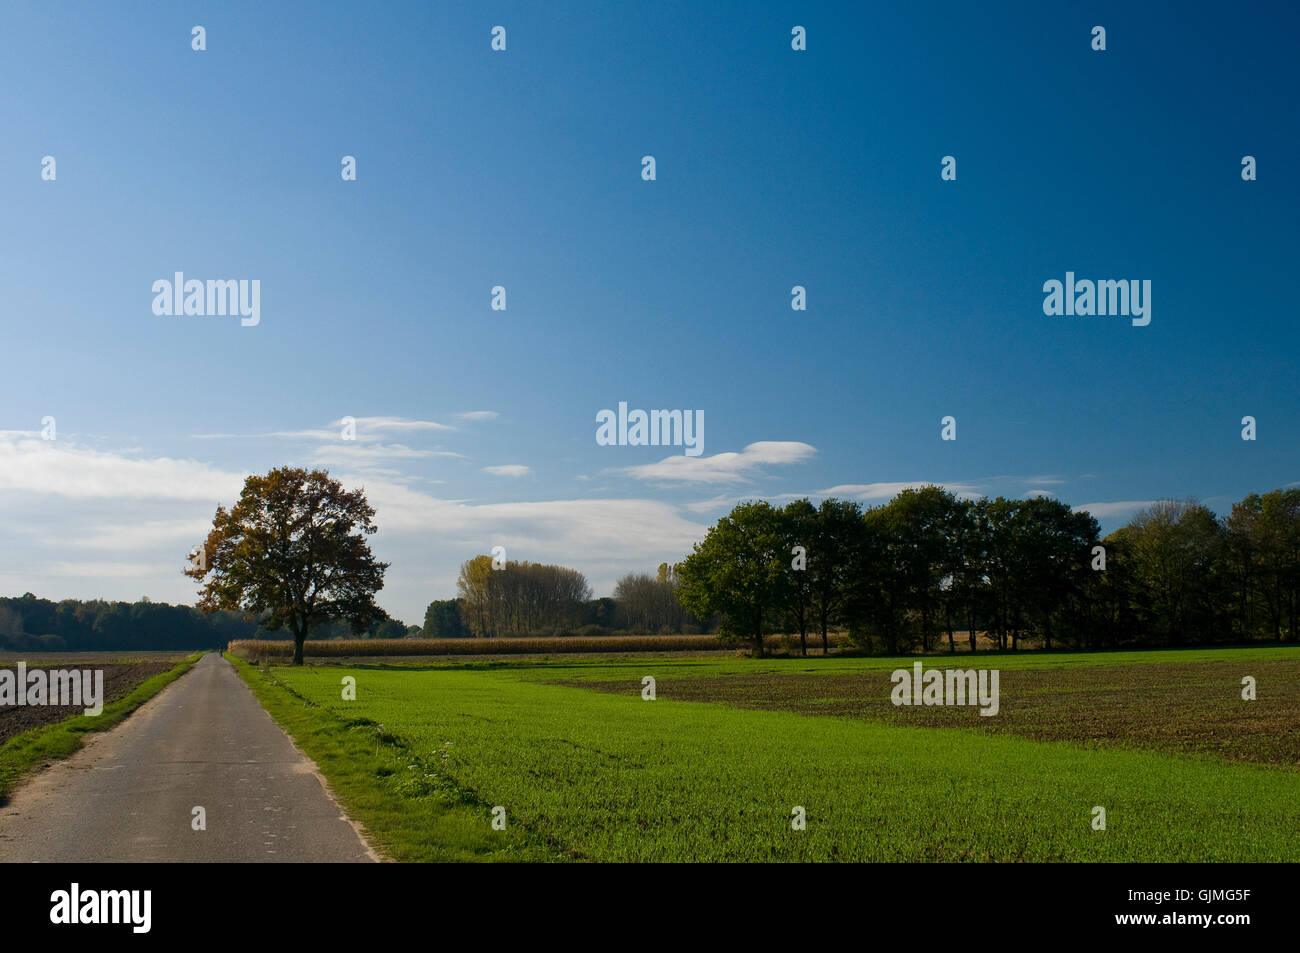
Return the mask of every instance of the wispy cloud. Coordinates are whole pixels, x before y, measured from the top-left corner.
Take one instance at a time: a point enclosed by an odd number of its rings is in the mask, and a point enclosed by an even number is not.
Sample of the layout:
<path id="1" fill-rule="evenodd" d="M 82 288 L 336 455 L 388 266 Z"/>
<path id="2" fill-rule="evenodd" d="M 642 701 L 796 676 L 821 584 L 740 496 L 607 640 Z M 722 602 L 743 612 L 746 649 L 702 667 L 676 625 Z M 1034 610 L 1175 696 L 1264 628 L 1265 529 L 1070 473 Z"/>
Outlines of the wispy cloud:
<path id="1" fill-rule="evenodd" d="M 709 513 L 731 508 L 745 497 L 732 494 L 720 494 L 712 498 L 690 502 L 683 504 L 683 508 L 694 513 Z"/>
<path id="2" fill-rule="evenodd" d="M 205 539 L 212 525 L 210 518 L 205 520 L 201 519 L 144 520 L 139 522 L 125 523 L 106 522 L 93 526 L 85 534 L 78 534 L 72 542 L 77 546 L 93 549 L 121 551 L 134 551 L 167 544 L 179 553 Z M 56 539 L 47 537 L 46 542 L 51 545 L 61 545 L 67 543 L 68 539 Z"/>
<path id="3" fill-rule="evenodd" d="M 383 463 L 434 458 L 466 459 L 465 455 L 440 448 L 420 448 L 391 440 L 394 435 L 418 436 L 423 433 L 440 433 L 456 430 L 452 426 L 433 421 L 389 416 L 338 418 L 329 427 L 241 434 L 195 434 L 196 439 L 271 439 L 317 445 L 306 452 L 308 462 L 315 466 L 346 465 L 372 469 Z"/>
<path id="4" fill-rule="evenodd" d="M 808 495 L 819 498 L 842 498 L 873 502 L 877 501 L 886 502 L 906 489 L 918 489 L 928 486 L 940 486 L 960 498 L 977 498 L 982 495 L 980 485 L 969 483 L 947 483 L 936 481 L 911 481 L 909 482 L 881 482 L 861 484 L 840 484 Z"/>
<path id="5" fill-rule="evenodd" d="M 1129 516 L 1157 501 L 1147 501 L 1129 501 L 1097 502 L 1078 505 L 1072 508 L 1074 512 L 1086 511 L 1098 519 L 1102 519 Z"/>
<path id="6" fill-rule="evenodd" d="M 523 477 L 532 471 L 529 466 L 517 464 L 508 464 L 483 467 L 482 471 L 496 476 L 516 477 Z"/>
<path id="7" fill-rule="evenodd" d="M 459 419 L 470 421 L 483 421 L 496 419 L 500 416 L 498 412 L 487 410 L 479 410 L 460 413 L 455 416 Z"/>
<path id="8" fill-rule="evenodd" d="M 724 452 L 712 456 L 690 457 L 684 455 L 667 457 L 655 463 L 610 469 L 605 472 L 626 474 L 640 480 L 668 483 L 702 483 L 725 484 L 746 482 L 763 471 L 764 467 L 801 463 L 811 458 L 817 450 L 807 443 L 788 441 L 766 441 L 748 444 L 741 452 Z"/>
<path id="9" fill-rule="evenodd" d="M 435 432 L 448 432 L 457 430 L 453 426 L 432 421 L 389 416 L 353 417 L 348 442 L 373 442 L 383 440 L 388 433 Z M 316 441 L 344 441 L 345 419 L 340 418 L 330 423 L 329 428 L 314 428 L 248 433 L 209 433 L 191 435 L 196 439 L 270 439 Z"/>
<path id="10" fill-rule="evenodd" d="M 454 431 L 456 427 L 432 421 L 412 419 L 392 416 L 354 417 L 359 440 L 362 433 L 378 435 L 390 431 Z M 344 423 L 342 418 L 333 422 L 334 426 L 342 428 Z"/>
<path id="11" fill-rule="evenodd" d="M 101 560 L 95 561 L 73 562 L 63 561 L 46 564 L 42 570 L 51 577 L 65 577 L 102 580 L 107 579 L 119 580 L 149 578 L 156 578 L 164 567 L 157 563 L 134 563 Z"/>
<path id="12" fill-rule="evenodd" d="M 376 444 L 341 441 L 322 445 L 313 449 L 310 460 L 315 465 L 347 464 L 358 465 L 371 465 L 386 461 L 425 459 L 439 457 L 458 459 L 466 459 L 463 454 L 440 450 L 414 449 L 403 444 Z"/>

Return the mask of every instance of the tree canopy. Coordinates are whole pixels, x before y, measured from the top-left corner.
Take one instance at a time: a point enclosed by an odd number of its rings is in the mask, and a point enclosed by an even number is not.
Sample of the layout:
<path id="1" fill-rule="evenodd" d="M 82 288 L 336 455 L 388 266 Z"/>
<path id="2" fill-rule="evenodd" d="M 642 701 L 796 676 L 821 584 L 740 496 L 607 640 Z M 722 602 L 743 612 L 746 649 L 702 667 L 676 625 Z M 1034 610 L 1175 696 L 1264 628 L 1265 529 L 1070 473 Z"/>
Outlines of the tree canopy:
<path id="1" fill-rule="evenodd" d="M 366 538 L 375 532 L 374 512 L 361 490 L 348 491 L 325 471 L 285 467 L 247 478 L 237 503 L 229 510 L 219 505 L 205 543 L 194 553 L 186 575 L 203 582 L 197 605 L 203 611 L 233 610 L 266 615 L 268 628 L 288 628 L 294 640 L 293 664 L 302 664 L 304 643 L 313 626 L 332 621 L 345 621 L 359 634 L 384 614 L 373 601 L 389 565 L 375 560 Z"/>

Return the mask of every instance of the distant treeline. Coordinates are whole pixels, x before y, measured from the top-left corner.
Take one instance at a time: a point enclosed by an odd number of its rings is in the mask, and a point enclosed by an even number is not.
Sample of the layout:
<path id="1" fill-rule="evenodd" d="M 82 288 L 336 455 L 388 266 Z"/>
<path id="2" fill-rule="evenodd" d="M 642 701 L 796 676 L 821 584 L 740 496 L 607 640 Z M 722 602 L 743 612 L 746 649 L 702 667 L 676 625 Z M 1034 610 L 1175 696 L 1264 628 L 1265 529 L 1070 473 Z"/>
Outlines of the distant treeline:
<path id="1" fill-rule="evenodd" d="M 190 606 L 153 602 L 146 598 L 134 603 L 71 599 L 55 602 L 40 598 L 29 592 L 18 598 L 0 598 L 0 649 L 25 652 L 186 650 L 222 646 L 231 641 L 245 639 L 290 639 L 288 631 L 269 631 L 240 613 L 220 611 L 206 615 Z M 313 631 L 321 638 L 400 638 L 409 634 L 407 626 L 387 618 L 374 624 L 368 632 L 356 637 L 346 625 L 324 625 Z"/>
<path id="2" fill-rule="evenodd" d="M 1155 503 L 1138 513 L 1125 527 L 1100 540 L 1096 519 L 1052 498 L 963 500 L 939 487 L 905 490 L 885 505 L 862 509 L 856 502 L 830 499 L 818 506 L 801 499 L 779 508 L 763 501 L 743 503 L 719 521 L 676 571 L 680 601 L 703 618 L 717 613 L 724 636 L 757 641 L 770 631 L 822 632 L 842 627 L 861 648 L 890 653 L 932 649 L 945 633 L 949 649 L 955 649 L 954 631 L 966 631 L 973 651 L 976 631 L 987 632 L 1001 649 L 1031 638 L 1046 647 L 1176 646 L 1300 638 L 1300 488 L 1249 495 L 1222 518 L 1195 501 Z"/>
<path id="3" fill-rule="evenodd" d="M 153 602 L 146 599 L 134 603 L 68 599 L 56 602 L 40 598 L 29 592 L 19 598 L 0 598 L 0 648 L 16 651 L 39 651 L 184 650 L 216 646 L 235 639 L 252 638 L 259 626 L 236 613 L 216 613 L 206 616 L 189 606 Z"/>

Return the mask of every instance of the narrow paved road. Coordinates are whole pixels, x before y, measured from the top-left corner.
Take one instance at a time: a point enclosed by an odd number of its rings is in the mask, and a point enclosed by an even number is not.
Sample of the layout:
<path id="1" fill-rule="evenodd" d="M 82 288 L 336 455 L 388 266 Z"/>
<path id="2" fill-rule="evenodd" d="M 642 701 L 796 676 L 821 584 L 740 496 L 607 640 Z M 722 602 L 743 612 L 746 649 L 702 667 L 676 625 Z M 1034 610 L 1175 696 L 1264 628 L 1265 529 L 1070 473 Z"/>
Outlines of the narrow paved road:
<path id="1" fill-rule="evenodd" d="M 88 736 L 84 750 L 42 772 L 15 791 L 9 804 L 0 809 L 0 862 L 84 862 L 109 861 L 226 862 L 364 862 L 376 858 L 326 790 L 315 769 L 264 710 L 227 661 L 211 653 L 110 732 Z M 206 831 L 192 830 L 193 807 L 206 810 Z"/>

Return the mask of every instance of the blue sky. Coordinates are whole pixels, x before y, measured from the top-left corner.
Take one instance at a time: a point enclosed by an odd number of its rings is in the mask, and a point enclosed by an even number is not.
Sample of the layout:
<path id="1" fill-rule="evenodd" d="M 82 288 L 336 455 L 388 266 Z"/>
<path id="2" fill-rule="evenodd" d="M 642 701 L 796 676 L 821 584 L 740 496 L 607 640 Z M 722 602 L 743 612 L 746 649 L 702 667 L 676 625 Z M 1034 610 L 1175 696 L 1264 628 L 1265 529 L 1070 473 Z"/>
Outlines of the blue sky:
<path id="1" fill-rule="evenodd" d="M 244 474 L 284 464 L 319 464 L 367 491 L 378 510 L 377 552 L 393 564 L 380 604 L 413 623 L 431 598 L 452 596 L 459 562 L 500 543 L 512 557 L 577 565 L 604 595 L 620 574 L 677 559 L 739 498 L 834 494 L 883 503 L 899 485 L 937 481 L 969 494 L 1051 493 L 1117 527 L 1145 500 L 1195 495 L 1222 513 L 1244 494 L 1300 482 L 1295 306 L 1298 12 L 1284 4 L 1224 8 L 1186 4 L 909 4 L 895 11 L 816 3 L 654 4 L 8 4 L 0 15 L 3 368 L 0 398 L 0 593 L 190 601 L 194 589 L 178 568 L 220 502 L 232 502 Z M 595 414 L 624 400 L 632 407 L 702 410 L 705 453 L 684 466 L 680 448 L 596 446 Z M 1043 315 L 1043 281 L 1077 277 L 1152 281 L 1152 321 Z M 154 315 L 152 283 L 178 271 L 193 279 L 259 279 L 262 319 Z M 359 419 L 357 441 L 339 440 L 341 417 Z M 791 311 L 792 286 L 807 287 L 808 311 Z M 942 416 L 957 418 L 957 441 L 939 440 Z M 1258 181 L 1241 180 L 1242 156 L 1257 157 Z M 1244 415 L 1257 417 L 1258 440 L 1239 439 Z M 807 28 L 807 51 L 790 50 L 792 26 Z M 940 181 L 942 156 L 957 158 L 957 180 Z M 507 288 L 507 310 L 489 309 L 492 286 Z M 340 179 L 342 156 L 356 156 L 357 181 Z M 657 180 L 641 180 L 641 156 L 655 156 Z M 506 52 L 489 49 L 495 25 L 507 28 Z M 207 50 L 191 50 L 193 25 L 206 27 Z M 1089 46 L 1096 24 L 1108 30 L 1105 53 Z M 38 438 L 44 416 L 56 418 L 57 440 Z M 41 180 L 45 155 L 56 157 L 57 179 Z"/>

